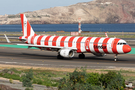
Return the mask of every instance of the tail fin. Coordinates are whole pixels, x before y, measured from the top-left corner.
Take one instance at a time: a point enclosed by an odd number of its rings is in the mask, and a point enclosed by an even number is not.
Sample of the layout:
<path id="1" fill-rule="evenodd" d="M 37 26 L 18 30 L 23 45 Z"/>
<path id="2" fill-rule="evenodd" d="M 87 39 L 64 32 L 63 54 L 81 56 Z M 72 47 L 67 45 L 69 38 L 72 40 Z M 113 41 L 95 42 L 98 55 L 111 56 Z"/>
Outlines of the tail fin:
<path id="1" fill-rule="evenodd" d="M 36 36 L 36 35 L 31 26 L 29 22 L 28 22 L 26 17 L 25 14 L 20 14 L 22 26 L 23 34 L 23 36 Z"/>

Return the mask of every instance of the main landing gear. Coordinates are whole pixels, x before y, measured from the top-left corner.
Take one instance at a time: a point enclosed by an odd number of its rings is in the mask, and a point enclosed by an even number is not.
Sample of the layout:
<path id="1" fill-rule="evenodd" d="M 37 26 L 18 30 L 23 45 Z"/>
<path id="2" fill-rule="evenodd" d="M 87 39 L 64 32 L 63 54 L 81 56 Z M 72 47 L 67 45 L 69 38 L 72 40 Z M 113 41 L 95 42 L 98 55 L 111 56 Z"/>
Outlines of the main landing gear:
<path id="1" fill-rule="evenodd" d="M 58 59 L 62 59 L 65 58 L 61 56 L 60 53 L 58 53 L 57 58 Z"/>
<path id="2" fill-rule="evenodd" d="M 84 59 L 85 57 L 86 56 L 82 53 L 83 54 L 79 54 L 78 58 L 79 56 L 79 59 Z"/>
<path id="3" fill-rule="evenodd" d="M 117 55 L 117 53 L 114 57 L 114 61 L 116 62 L 118 60 Z"/>

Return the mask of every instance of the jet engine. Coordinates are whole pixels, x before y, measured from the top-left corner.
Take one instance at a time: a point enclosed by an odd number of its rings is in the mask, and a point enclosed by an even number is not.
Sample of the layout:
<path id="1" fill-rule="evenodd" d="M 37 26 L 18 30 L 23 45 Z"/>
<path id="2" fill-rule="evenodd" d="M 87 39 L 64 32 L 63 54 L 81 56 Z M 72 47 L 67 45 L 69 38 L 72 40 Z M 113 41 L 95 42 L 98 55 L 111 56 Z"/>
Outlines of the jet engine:
<path id="1" fill-rule="evenodd" d="M 93 53 L 93 55 L 100 57 L 106 56 L 106 54 L 97 53 Z"/>
<path id="2" fill-rule="evenodd" d="M 60 52 L 59 52 L 62 57 L 68 58 L 72 58 L 74 55 L 74 51 L 71 49 L 61 49 Z"/>

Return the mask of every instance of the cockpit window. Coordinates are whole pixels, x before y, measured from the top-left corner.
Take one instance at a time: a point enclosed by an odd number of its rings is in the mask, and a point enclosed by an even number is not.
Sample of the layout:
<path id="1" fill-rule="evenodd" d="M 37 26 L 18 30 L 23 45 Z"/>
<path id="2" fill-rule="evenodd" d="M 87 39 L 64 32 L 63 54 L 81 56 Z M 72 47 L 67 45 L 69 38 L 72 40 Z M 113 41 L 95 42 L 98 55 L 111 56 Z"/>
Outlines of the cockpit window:
<path id="1" fill-rule="evenodd" d="M 127 45 L 127 43 L 119 43 L 116 45 Z"/>

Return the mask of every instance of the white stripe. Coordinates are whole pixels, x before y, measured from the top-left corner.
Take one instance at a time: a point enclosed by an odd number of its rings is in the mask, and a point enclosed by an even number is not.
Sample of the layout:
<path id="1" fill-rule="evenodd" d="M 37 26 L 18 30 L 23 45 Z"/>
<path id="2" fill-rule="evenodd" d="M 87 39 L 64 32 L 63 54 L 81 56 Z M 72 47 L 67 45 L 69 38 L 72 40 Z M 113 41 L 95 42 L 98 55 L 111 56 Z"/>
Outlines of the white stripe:
<path id="1" fill-rule="evenodd" d="M 60 48 L 60 43 L 62 38 L 64 37 L 62 36 L 61 36 L 57 38 L 56 42 L 56 46 L 59 46 Z"/>
<path id="2" fill-rule="evenodd" d="M 52 46 L 52 40 L 53 40 L 55 36 L 51 36 L 49 39 L 48 44 L 48 46 Z"/>
<path id="3" fill-rule="evenodd" d="M 45 39 L 47 36 L 43 36 L 41 40 L 41 45 L 44 45 Z"/>
<path id="4" fill-rule="evenodd" d="M 24 19 L 23 21 L 24 27 L 24 36 L 27 36 L 27 17 L 26 19 L 25 15 L 23 15 Z"/>
<path id="5" fill-rule="evenodd" d="M 35 33 L 34 32 L 31 26 L 31 31 L 30 36 L 34 36 Z"/>
<path id="6" fill-rule="evenodd" d="M 28 43 L 31 44 L 31 40 L 32 36 L 29 36 L 28 39 Z"/>
<path id="7" fill-rule="evenodd" d="M 123 49 L 123 45 L 117 45 L 117 52 L 120 53 L 124 53 Z M 119 43 L 127 43 L 123 40 L 119 40 L 118 44 Z"/>
<path id="8" fill-rule="evenodd" d="M 81 41 L 81 52 L 86 52 L 85 46 L 85 42 L 88 37 L 84 37 Z"/>
<path id="9" fill-rule="evenodd" d="M 71 37 L 72 36 L 70 36 L 66 38 L 64 42 L 64 47 L 68 47 L 68 42 Z"/>
<path id="10" fill-rule="evenodd" d="M 98 46 L 102 46 L 103 42 L 105 39 L 106 38 L 101 38 L 98 43 Z M 100 53 L 104 53 L 103 48 L 98 48 L 98 49 Z"/>
<path id="11" fill-rule="evenodd" d="M 94 49 L 94 42 L 97 37 L 93 37 L 90 41 L 90 44 L 89 48 L 90 46 L 90 50 L 92 53 L 96 53 Z"/>
<path id="12" fill-rule="evenodd" d="M 108 43 L 107 46 L 107 51 L 111 54 L 113 54 L 112 48 L 114 47 L 112 47 L 113 41 L 115 38 L 110 38 L 107 43 Z"/>
<path id="13" fill-rule="evenodd" d="M 40 36 L 36 36 L 34 39 L 34 45 L 37 45 L 37 40 L 39 37 Z"/>
<path id="14" fill-rule="evenodd" d="M 79 37 L 75 37 L 73 40 L 72 45 L 73 48 L 76 48 L 77 41 Z"/>

